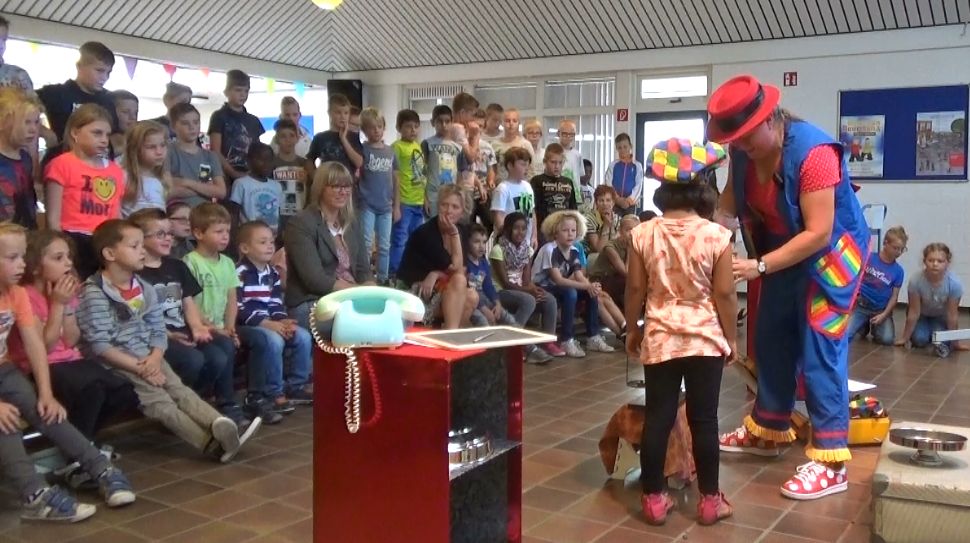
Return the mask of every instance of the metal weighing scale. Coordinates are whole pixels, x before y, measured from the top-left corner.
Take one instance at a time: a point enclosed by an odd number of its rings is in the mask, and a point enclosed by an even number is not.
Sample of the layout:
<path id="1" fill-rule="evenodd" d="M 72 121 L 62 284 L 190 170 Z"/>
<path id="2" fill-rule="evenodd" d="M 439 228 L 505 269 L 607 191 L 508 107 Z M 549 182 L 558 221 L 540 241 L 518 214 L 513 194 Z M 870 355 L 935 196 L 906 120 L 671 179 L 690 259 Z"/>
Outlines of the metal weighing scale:
<path id="1" fill-rule="evenodd" d="M 917 450 L 910 458 L 910 462 L 919 466 L 934 467 L 943 465 L 944 461 L 938 452 L 953 452 L 965 450 L 967 439 L 964 435 L 947 432 L 911 427 L 890 429 L 890 441 L 896 445 Z"/>

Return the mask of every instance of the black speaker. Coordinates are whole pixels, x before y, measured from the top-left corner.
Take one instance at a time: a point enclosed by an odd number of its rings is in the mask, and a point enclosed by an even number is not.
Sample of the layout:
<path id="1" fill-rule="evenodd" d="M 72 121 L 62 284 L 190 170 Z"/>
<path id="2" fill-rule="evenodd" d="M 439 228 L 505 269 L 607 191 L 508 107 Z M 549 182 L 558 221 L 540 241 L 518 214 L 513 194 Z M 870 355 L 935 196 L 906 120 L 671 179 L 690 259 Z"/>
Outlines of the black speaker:
<path id="1" fill-rule="evenodd" d="M 339 94 L 346 96 L 352 105 L 360 109 L 363 108 L 363 86 L 361 80 L 341 79 L 331 79 L 327 81 L 327 87 L 328 95 Z"/>

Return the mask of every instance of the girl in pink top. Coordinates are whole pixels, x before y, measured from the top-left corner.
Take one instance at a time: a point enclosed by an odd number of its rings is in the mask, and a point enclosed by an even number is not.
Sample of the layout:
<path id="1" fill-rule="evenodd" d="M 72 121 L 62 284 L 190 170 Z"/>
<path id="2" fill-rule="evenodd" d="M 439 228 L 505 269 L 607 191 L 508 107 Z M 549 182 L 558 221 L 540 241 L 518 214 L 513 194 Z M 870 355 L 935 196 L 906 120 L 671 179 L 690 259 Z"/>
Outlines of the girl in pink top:
<path id="1" fill-rule="evenodd" d="M 81 284 L 73 268 L 70 239 L 61 231 L 43 230 L 30 232 L 25 260 L 26 266 L 22 281 L 46 346 L 54 397 L 67 409 L 69 421 L 87 438 L 93 441 L 96 433 L 110 417 L 137 406 L 137 399 L 129 382 L 108 370 L 96 361 L 84 359 L 76 347 L 80 337 L 75 311 L 78 305 L 77 294 Z M 11 335 L 11 357 L 25 372 L 30 370 L 19 336 Z"/>
<path id="2" fill-rule="evenodd" d="M 693 440 L 693 451 L 701 497 L 698 504 L 698 523 L 707 525 L 733 514 L 718 485 L 719 450 L 717 409 L 722 372 L 726 361 L 732 360 L 736 351 L 736 296 L 732 270 L 731 231 L 705 218 L 712 215 L 717 197 L 703 181 L 707 172 L 725 159 L 724 150 L 715 144 L 696 145 L 686 140 L 670 140 L 656 145 L 647 158 L 646 171 L 662 182 L 653 199 L 664 215 L 634 228 L 628 254 L 628 270 L 625 303 L 628 354 L 639 357 L 645 368 L 646 417 L 641 442 L 642 503 L 647 522 L 662 525 L 675 502 L 663 491 L 665 457 L 668 439 L 676 417 L 682 381 L 686 389 L 687 416 Z M 635 325 L 643 314 L 644 331 Z"/>

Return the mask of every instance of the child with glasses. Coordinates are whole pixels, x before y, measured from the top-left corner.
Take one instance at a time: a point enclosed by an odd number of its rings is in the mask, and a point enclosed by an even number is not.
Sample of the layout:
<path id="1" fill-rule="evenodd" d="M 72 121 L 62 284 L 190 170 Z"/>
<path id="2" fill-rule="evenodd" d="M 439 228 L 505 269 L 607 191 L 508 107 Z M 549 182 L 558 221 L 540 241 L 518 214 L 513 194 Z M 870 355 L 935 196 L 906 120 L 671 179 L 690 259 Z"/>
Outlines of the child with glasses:
<path id="1" fill-rule="evenodd" d="M 902 226 L 896 226 L 887 230 L 881 249 L 871 256 L 866 266 L 856 305 L 848 324 L 847 337 L 851 340 L 857 335 L 865 337 L 871 334 L 877 344 L 889 346 L 893 344 L 895 335 L 893 312 L 898 300 L 899 292 L 903 284 L 904 270 L 897 260 L 907 249 L 908 236 Z"/>

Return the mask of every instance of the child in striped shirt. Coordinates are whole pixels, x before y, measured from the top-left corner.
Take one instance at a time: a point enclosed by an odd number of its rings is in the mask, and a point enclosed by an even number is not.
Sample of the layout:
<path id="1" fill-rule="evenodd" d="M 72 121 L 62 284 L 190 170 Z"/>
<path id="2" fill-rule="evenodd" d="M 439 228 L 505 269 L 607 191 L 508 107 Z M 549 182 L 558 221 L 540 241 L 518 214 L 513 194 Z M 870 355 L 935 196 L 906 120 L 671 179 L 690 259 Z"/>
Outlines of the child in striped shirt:
<path id="1" fill-rule="evenodd" d="M 236 269 L 240 284 L 237 288 L 237 331 L 242 343 L 250 348 L 250 360 L 262 360 L 266 364 L 265 383 L 253 383 L 250 375 L 250 395 L 262 394 L 264 400 L 275 404 L 312 405 L 313 398 L 309 383 L 312 346 L 311 335 L 288 315 L 282 300 L 283 293 L 279 273 L 270 264 L 275 252 L 274 235 L 268 224 L 260 221 L 252 221 L 242 225 L 238 233 L 240 260 Z M 284 377 L 284 366 L 287 370 Z"/>

